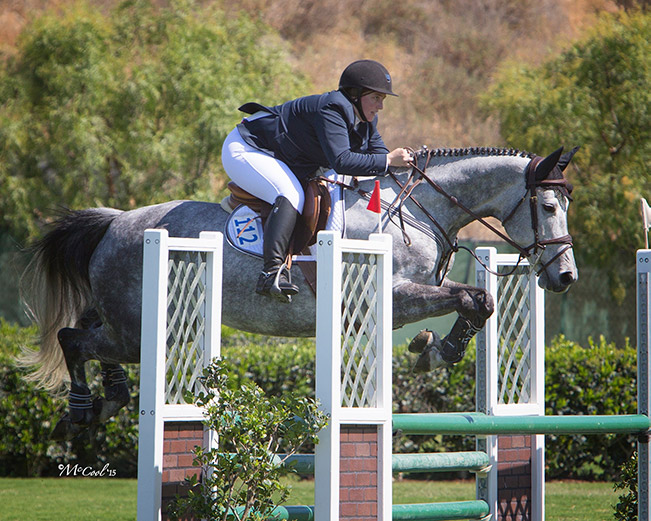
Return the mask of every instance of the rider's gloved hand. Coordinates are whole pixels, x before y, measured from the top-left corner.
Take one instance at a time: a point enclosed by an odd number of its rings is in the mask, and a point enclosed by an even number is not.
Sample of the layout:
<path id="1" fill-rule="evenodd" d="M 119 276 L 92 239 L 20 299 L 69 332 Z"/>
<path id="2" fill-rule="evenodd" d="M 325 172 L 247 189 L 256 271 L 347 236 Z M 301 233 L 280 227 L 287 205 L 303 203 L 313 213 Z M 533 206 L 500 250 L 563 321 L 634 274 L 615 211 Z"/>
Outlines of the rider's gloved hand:
<path id="1" fill-rule="evenodd" d="M 408 147 L 401 148 L 397 148 L 390 152 L 387 157 L 388 161 L 388 166 L 392 166 L 396 167 L 403 166 L 408 166 L 414 158 L 414 150 Z"/>

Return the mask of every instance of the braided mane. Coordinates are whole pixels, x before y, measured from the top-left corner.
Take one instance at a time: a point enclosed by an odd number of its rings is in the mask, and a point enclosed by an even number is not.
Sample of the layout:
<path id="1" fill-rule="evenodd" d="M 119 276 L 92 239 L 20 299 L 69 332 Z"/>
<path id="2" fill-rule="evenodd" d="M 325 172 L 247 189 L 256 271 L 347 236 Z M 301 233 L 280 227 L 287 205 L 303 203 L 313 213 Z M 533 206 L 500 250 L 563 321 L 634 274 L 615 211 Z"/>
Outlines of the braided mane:
<path id="1" fill-rule="evenodd" d="M 416 153 L 416 158 L 420 159 L 426 156 L 433 157 L 468 156 L 517 156 L 529 158 L 533 158 L 534 154 L 511 148 L 487 147 L 450 148 L 439 148 L 431 150 L 424 146 Z"/>
<path id="2" fill-rule="evenodd" d="M 439 148 L 431 150 L 423 145 L 421 149 L 415 153 L 415 158 L 417 162 L 426 159 L 428 162 L 432 157 L 437 157 L 494 156 L 517 156 L 532 159 L 537 155 L 524 151 L 511 148 L 488 147 L 448 148 Z M 535 184 L 540 187 L 542 184 L 553 185 L 557 185 L 551 187 L 558 190 L 571 201 L 572 199 L 571 195 L 573 188 L 572 184 L 565 178 L 561 169 L 555 166 L 548 174 L 545 182 Z"/>

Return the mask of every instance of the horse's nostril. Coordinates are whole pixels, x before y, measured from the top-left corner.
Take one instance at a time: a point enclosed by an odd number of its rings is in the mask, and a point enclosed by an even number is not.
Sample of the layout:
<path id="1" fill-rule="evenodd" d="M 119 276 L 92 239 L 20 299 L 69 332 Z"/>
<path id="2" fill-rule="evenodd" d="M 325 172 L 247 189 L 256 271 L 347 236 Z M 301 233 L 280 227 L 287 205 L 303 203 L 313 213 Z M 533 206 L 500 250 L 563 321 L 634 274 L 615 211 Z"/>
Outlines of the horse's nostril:
<path id="1" fill-rule="evenodd" d="M 564 272 L 560 274 L 560 278 L 561 282 L 564 286 L 568 286 L 575 282 L 576 280 L 572 272 L 568 271 L 569 272 Z"/>

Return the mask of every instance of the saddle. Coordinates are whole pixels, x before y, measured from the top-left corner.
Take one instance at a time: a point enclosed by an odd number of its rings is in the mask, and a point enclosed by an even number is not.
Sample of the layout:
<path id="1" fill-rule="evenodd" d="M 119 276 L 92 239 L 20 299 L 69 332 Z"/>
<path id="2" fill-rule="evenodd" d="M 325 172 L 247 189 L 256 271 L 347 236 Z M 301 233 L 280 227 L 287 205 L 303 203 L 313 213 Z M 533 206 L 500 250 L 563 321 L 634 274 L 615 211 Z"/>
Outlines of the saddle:
<path id="1" fill-rule="evenodd" d="M 325 229 L 331 209 L 331 200 L 326 181 L 317 177 L 310 181 L 306 186 L 303 213 L 299 214 L 290 245 L 290 254 L 300 253 L 316 242 L 316 237 L 318 232 Z M 227 186 L 231 193 L 222 200 L 222 207 L 230 213 L 240 205 L 244 205 L 260 215 L 264 223 L 272 207 L 270 204 L 245 191 L 235 183 L 231 181 Z"/>

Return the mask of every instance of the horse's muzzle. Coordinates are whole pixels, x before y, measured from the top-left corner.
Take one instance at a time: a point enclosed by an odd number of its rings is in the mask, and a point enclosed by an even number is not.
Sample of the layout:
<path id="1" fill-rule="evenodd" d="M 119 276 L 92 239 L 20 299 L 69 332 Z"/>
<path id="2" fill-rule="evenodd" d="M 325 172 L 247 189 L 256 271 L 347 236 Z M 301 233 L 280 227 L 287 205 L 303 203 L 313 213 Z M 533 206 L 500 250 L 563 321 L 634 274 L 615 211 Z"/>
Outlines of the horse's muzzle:
<path id="1" fill-rule="evenodd" d="M 571 271 L 568 271 L 561 273 L 559 278 L 561 283 L 565 288 L 566 289 L 578 280 L 578 278 L 575 273 Z"/>

